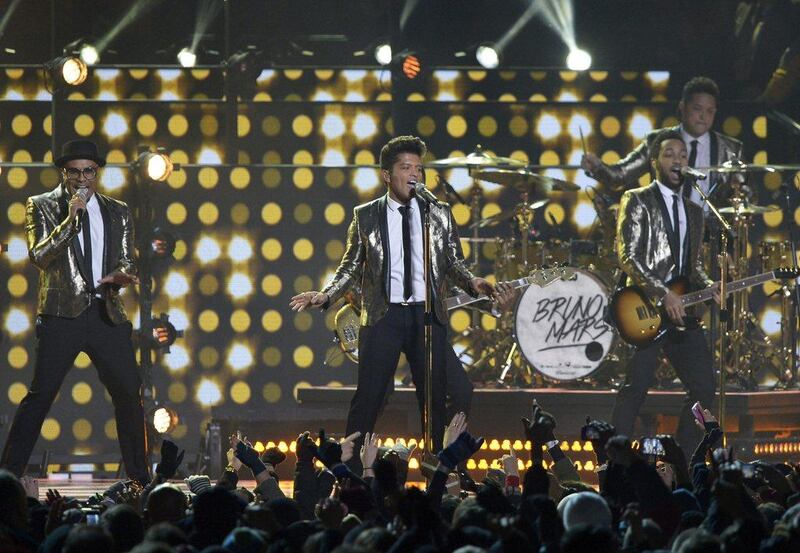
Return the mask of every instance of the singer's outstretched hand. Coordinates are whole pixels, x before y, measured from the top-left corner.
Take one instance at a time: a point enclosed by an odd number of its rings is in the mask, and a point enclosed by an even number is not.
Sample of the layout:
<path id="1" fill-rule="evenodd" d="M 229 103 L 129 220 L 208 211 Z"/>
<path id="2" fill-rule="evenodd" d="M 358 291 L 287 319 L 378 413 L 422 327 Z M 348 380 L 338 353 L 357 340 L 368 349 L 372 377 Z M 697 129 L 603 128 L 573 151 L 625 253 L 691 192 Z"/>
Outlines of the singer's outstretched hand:
<path id="1" fill-rule="evenodd" d="M 295 311 L 302 311 L 309 307 L 321 308 L 328 300 L 328 295 L 317 291 L 309 291 L 296 295 L 291 298 L 290 305 L 291 309 Z"/>
<path id="2" fill-rule="evenodd" d="M 132 284 L 138 284 L 139 280 L 137 276 L 120 271 L 114 271 L 96 282 L 100 285 L 105 284 L 110 284 L 125 287 Z"/>

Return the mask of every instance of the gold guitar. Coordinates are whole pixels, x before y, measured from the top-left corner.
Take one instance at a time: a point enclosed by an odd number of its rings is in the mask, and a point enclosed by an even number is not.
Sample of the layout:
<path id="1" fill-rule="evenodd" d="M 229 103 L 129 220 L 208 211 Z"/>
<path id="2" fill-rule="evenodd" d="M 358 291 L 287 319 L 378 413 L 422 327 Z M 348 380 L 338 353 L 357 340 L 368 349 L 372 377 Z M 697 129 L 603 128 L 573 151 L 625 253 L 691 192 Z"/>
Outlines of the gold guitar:
<path id="1" fill-rule="evenodd" d="M 353 299 L 341 307 L 336 314 L 334 324 L 334 331 L 340 347 L 347 357 L 354 362 L 358 362 L 358 337 L 360 325 L 360 311 Z M 570 267 L 558 267 L 550 269 L 543 269 L 535 271 L 527 277 L 505 282 L 515 289 L 526 287 L 532 284 L 544 287 L 558 279 L 567 280 L 575 278 L 575 269 Z M 454 309 L 467 306 L 473 303 L 489 299 L 485 296 L 474 297 L 468 293 L 464 292 L 445 299 L 445 306 L 448 311 Z"/>
<path id="2" fill-rule="evenodd" d="M 672 326 L 667 316 L 663 313 L 661 308 L 655 306 L 639 286 L 629 286 L 617 291 L 610 301 L 609 314 L 623 340 L 632 345 L 639 347 L 645 347 L 660 337 Z M 743 290 L 772 280 L 797 278 L 800 273 L 797 268 L 779 269 L 728 283 L 726 287 L 727 294 Z M 683 276 L 668 283 L 668 289 L 680 295 L 682 304 L 686 307 L 710 300 L 713 296 L 710 288 L 694 292 L 686 293 L 688 282 Z"/>

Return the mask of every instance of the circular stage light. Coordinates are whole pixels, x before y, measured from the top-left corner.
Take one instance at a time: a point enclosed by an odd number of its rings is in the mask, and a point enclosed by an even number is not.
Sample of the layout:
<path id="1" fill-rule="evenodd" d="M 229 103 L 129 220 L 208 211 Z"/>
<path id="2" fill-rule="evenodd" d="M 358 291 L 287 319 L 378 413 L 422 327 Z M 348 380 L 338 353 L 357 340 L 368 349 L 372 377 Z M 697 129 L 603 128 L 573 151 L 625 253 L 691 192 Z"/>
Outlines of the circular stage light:
<path id="1" fill-rule="evenodd" d="M 591 67 L 592 59 L 589 53 L 584 50 L 576 48 L 571 50 L 566 59 L 567 66 L 570 70 L 577 71 L 583 71 L 588 69 Z"/>
<path id="2" fill-rule="evenodd" d="M 177 59 L 179 63 L 182 67 L 195 67 L 197 59 L 197 55 L 188 48 L 184 47 L 177 55 Z"/>
<path id="3" fill-rule="evenodd" d="M 488 69 L 493 69 L 498 67 L 500 63 L 500 55 L 494 44 L 488 43 L 479 45 L 476 51 L 476 59 L 481 66 Z"/>
<path id="4" fill-rule="evenodd" d="M 381 65 L 387 65 L 391 63 L 392 59 L 392 50 L 390 44 L 386 43 L 383 43 L 376 46 L 374 53 L 375 58 L 377 62 Z"/>

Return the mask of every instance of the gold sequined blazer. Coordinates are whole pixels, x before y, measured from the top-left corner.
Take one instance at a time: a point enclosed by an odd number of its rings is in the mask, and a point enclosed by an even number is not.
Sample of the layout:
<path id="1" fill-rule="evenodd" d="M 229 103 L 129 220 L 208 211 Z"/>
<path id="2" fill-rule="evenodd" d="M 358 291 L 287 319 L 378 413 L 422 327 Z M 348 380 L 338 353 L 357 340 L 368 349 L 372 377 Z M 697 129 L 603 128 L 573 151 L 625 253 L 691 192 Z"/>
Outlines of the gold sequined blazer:
<path id="1" fill-rule="evenodd" d="M 26 229 L 29 257 L 39 271 L 38 313 L 68 318 L 77 318 L 90 304 L 90 289 L 83 268 L 84 259 L 78 237 L 79 226 L 67 221 L 69 196 L 61 184 L 52 191 L 28 198 L 26 206 Z M 122 271 L 132 275 L 136 273 L 134 258 L 134 230 L 130 211 L 126 204 L 103 195 L 95 193 L 104 222 L 103 275 L 95 275 L 95 281 L 114 271 Z M 115 324 L 126 323 L 127 319 L 117 286 L 102 286 L 97 290 L 104 298 L 109 318 Z"/>
<path id="2" fill-rule="evenodd" d="M 333 304 L 354 285 L 361 288 L 361 326 L 372 326 L 386 313 L 389 303 L 389 289 L 390 275 L 388 250 L 389 246 L 387 215 L 387 195 L 356 207 L 348 232 L 345 253 L 333 277 L 322 290 L 329 298 L 327 306 Z M 445 325 L 448 321 L 443 301 L 446 296 L 445 282 L 447 277 L 464 290 L 472 291 L 470 280 L 474 277 L 466 266 L 460 252 L 459 239 L 449 206 L 445 204 L 438 204 L 431 207 L 431 221 L 432 273 L 435 313 L 439 322 Z M 361 282 L 354 282 L 359 277 Z"/>
<path id="3" fill-rule="evenodd" d="M 674 268 L 674 259 L 669 236 L 671 224 L 667 210 L 657 183 L 653 182 L 650 186 L 626 191 L 622 196 L 617 224 L 616 251 L 621 268 L 627 273 L 629 284 L 636 284 L 643 288 L 648 295 L 656 301 L 661 300 L 668 291 L 665 283 L 669 281 Z M 712 284 L 703 267 L 700 252 L 704 221 L 702 208 L 692 202 L 686 201 L 684 205 L 686 213 L 689 250 L 685 258 L 691 284 L 697 289 L 706 287 Z"/>

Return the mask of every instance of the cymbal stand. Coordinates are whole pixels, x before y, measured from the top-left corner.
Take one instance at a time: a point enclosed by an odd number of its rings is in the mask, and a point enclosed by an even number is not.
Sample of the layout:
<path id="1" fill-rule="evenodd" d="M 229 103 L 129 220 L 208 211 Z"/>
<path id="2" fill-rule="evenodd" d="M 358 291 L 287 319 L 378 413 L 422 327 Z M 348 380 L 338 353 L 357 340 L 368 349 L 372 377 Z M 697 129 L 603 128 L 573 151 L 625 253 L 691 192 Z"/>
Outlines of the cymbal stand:
<path id="1" fill-rule="evenodd" d="M 697 190 L 704 203 L 708 205 L 710 210 L 720 222 L 723 230 L 720 235 L 721 245 L 718 260 L 720 271 L 720 284 L 719 291 L 721 300 L 719 307 L 719 371 L 719 410 L 717 418 L 720 426 L 724 431 L 726 407 L 726 376 L 725 355 L 727 347 L 727 327 L 729 320 L 729 315 L 727 307 L 728 268 L 727 249 L 729 235 L 736 240 L 736 233 L 727 221 L 710 201 L 707 195 L 698 184 L 696 180 L 691 178 L 690 182 L 694 189 Z"/>
<path id="2" fill-rule="evenodd" d="M 733 263 L 732 278 L 737 279 L 747 277 L 748 269 L 748 260 L 747 253 L 750 218 L 749 214 L 739 212 L 738 207 L 744 205 L 744 198 L 735 187 L 736 192 L 730 199 L 731 205 L 734 209 L 733 225 L 736 231 L 733 243 Z M 748 320 L 748 290 L 743 290 L 732 294 L 731 321 L 729 335 L 732 349 L 731 370 L 733 375 L 740 376 L 742 368 L 741 356 L 746 330 L 745 325 Z M 748 366 L 748 374 L 745 381 L 751 384 L 755 381 L 755 377 L 752 373 L 752 366 Z M 726 253 L 724 249 L 719 253 Z"/>
<path id="3" fill-rule="evenodd" d="M 517 208 L 516 219 L 521 235 L 521 256 L 522 266 L 520 272 L 517 276 L 527 275 L 529 271 L 528 248 L 531 224 L 533 216 L 533 212 L 530 208 L 529 203 L 529 195 L 527 191 L 520 192 L 520 202 Z"/>

